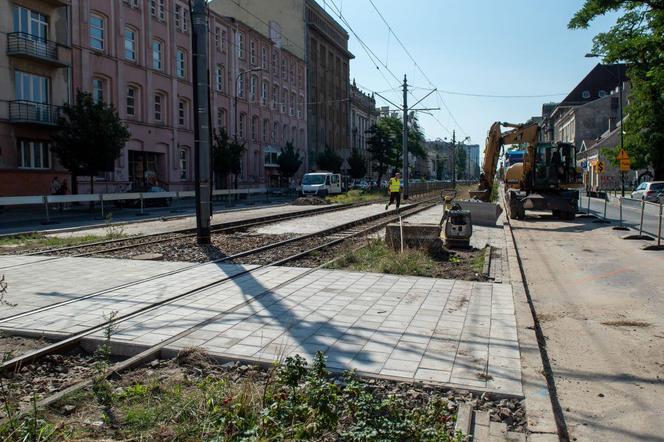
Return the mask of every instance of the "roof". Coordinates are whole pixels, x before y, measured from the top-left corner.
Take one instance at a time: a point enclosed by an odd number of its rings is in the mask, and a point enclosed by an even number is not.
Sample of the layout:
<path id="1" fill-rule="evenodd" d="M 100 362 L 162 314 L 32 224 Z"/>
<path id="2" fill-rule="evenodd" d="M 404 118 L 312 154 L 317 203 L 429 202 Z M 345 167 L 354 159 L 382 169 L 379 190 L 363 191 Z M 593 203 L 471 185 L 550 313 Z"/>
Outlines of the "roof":
<path id="1" fill-rule="evenodd" d="M 599 98 L 600 90 L 608 94 L 623 82 L 627 81 L 626 68 L 626 64 L 604 64 L 598 63 L 559 104 L 558 107 L 584 104 Z"/>

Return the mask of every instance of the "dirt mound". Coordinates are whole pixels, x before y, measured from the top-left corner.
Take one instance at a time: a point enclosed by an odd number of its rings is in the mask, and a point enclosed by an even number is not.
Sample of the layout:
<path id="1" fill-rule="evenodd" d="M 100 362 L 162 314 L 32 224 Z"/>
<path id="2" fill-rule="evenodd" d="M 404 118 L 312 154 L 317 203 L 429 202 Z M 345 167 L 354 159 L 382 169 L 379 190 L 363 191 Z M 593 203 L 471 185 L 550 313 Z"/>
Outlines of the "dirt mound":
<path id="1" fill-rule="evenodd" d="M 295 200 L 290 204 L 295 205 L 302 206 L 315 205 L 326 205 L 330 203 L 322 198 L 315 196 L 308 196 L 306 197 L 300 197 Z"/>

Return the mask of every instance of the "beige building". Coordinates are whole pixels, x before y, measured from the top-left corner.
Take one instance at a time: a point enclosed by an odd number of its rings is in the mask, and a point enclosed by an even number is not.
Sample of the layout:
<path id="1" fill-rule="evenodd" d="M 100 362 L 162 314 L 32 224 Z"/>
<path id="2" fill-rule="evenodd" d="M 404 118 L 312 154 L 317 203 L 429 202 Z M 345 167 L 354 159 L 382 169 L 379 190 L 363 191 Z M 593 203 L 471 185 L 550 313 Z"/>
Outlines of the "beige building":
<path id="1" fill-rule="evenodd" d="M 60 115 L 60 107 L 71 99 L 71 51 L 69 37 L 69 0 L 23 0 L 17 3 L 6 0 L 0 0 L 0 103 L 0 196 L 17 195 L 44 194 L 49 193 L 49 185 L 54 176 L 58 176 L 61 181 L 68 180 L 69 175 L 59 164 L 49 148 L 50 135 Z"/>

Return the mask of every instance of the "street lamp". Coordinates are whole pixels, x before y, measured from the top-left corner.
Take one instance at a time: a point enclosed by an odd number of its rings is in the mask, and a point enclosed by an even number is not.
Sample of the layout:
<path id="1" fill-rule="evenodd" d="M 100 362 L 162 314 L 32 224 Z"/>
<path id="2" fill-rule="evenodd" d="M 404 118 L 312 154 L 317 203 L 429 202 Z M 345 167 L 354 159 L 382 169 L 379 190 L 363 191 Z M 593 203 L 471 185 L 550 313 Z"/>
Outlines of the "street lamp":
<path id="1" fill-rule="evenodd" d="M 265 71 L 265 69 L 261 67 L 256 67 L 246 71 L 242 71 L 237 74 L 235 78 L 235 85 L 234 108 L 234 135 L 237 140 L 238 134 L 238 83 L 241 76 L 252 72 Z"/>
<path id="2" fill-rule="evenodd" d="M 614 78 L 618 80 L 619 84 L 619 102 L 620 122 L 620 142 L 621 150 L 624 149 L 624 139 L 623 116 L 623 78 L 617 76 L 610 70 L 600 63 L 600 67 L 601 66 Z M 625 195 L 625 186 L 624 173 L 625 172 L 621 171 L 621 194 L 623 198 Z M 587 58 L 598 58 L 602 55 L 592 53 L 588 53 L 584 55 Z"/>

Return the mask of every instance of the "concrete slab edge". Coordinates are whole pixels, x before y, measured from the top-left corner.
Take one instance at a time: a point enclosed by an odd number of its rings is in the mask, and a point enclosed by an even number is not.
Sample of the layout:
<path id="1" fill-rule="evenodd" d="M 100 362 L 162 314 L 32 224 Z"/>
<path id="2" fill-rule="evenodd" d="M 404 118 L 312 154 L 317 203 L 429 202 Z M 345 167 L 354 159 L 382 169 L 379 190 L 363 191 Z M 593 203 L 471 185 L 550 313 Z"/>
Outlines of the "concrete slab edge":
<path id="1" fill-rule="evenodd" d="M 556 420 L 548 388 L 542 359 L 535 330 L 535 324 L 530 307 L 516 252 L 516 245 L 511 233 L 511 227 L 509 223 L 504 223 L 504 230 L 506 241 L 506 250 L 508 255 L 509 277 L 513 290 L 514 301 L 521 360 L 523 390 L 525 398 L 527 419 L 529 435 L 529 440 L 558 440 Z M 545 439 L 534 437 L 540 435 Z"/>

